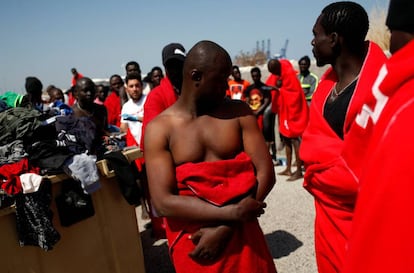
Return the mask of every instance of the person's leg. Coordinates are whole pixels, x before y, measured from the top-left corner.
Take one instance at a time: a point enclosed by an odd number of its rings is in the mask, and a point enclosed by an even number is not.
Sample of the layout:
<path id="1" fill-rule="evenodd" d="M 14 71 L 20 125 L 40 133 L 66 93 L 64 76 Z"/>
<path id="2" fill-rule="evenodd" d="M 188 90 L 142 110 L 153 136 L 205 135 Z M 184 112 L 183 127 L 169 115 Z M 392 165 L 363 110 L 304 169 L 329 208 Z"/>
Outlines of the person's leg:
<path id="1" fill-rule="evenodd" d="M 271 110 L 271 103 L 265 110 L 263 116 L 263 135 L 265 139 L 267 145 L 272 158 L 274 162 L 277 160 L 276 152 L 275 139 L 275 115 Z"/>
<path id="2" fill-rule="evenodd" d="M 281 136 L 282 142 L 284 144 L 286 153 L 286 163 L 287 163 L 286 168 L 284 171 L 277 173 L 280 175 L 284 175 L 291 176 L 292 174 L 291 170 L 292 156 L 292 143 L 291 139 Z"/>
<path id="3" fill-rule="evenodd" d="M 297 168 L 296 170 L 291 177 L 286 180 L 288 181 L 293 181 L 299 179 L 303 177 L 302 170 L 302 162 L 299 157 L 300 139 L 298 138 L 294 138 L 296 139 L 292 139 L 292 142 L 295 153 L 296 160 L 296 164 Z"/>

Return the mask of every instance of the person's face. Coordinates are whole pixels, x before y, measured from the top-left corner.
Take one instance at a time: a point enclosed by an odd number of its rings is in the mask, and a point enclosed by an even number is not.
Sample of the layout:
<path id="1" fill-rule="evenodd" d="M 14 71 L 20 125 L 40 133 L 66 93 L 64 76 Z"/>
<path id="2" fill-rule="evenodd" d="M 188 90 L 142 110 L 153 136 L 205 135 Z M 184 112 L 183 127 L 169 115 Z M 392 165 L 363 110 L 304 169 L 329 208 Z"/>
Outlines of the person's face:
<path id="1" fill-rule="evenodd" d="M 260 72 L 259 74 L 257 71 L 253 71 L 251 74 L 251 75 L 253 82 L 257 83 L 260 82 L 261 78 Z"/>
<path id="2" fill-rule="evenodd" d="M 75 90 L 75 94 L 77 99 L 81 105 L 85 105 L 92 104 L 95 98 L 96 88 L 94 83 L 90 80 L 81 80 L 79 84 L 77 86 Z"/>
<path id="3" fill-rule="evenodd" d="M 324 29 L 323 28 L 320 23 L 321 17 L 324 15 L 320 15 L 317 20 L 312 30 L 314 38 L 312 39 L 311 44 L 313 47 L 312 51 L 315 58 L 316 58 L 317 66 L 323 66 L 330 63 L 330 59 L 332 54 L 332 41 L 331 36 L 326 34 Z"/>
<path id="4" fill-rule="evenodd" d="M 140 74 L 141 72 L 139 68 L 135 65 L 131 64 L 133 65 L 128 65 L 126 68 L 126 73 L 127 75 L 133 72 Z"/>
<path id="5" fill-rule="evenodd" d="M 137 101 L 141 98 L 142 94 L 142 86 L 138 79 L 129 79 L 126 85 L 126 90 L 133 101 Z"/>
<path id="6" fill-rule="evenodd" d="M 103 102 L 103 100 L 104 102 L 106 98 L 106 94 L 103 86 L 98 86 L 96 89 L 96 95 L 99 100 Z"/>
<path id="7" fill-rule="evenodd" d="M 308 71 L 310 66 L 306 61 L 303 60 L 299 62 L 299 69 L 301 73 L 306 72 Z"/>
<path id="8" fill-rule="evenodd" d="M 110 80 L 110 84 L 111 90 L 117 92 L 119 94 L 120 87 L 121 88 L 124 84 L 122 78 L 118 77 L 114 77 Z"/>
<path id="9" fill-rule="evenodd" d="M 157 86 L 159 85 L 162 78 L 162 72 L 158 70 L 154 70 L 152 73 L 151 77 L 151 81 L 153 85 L 153 87 Z"/>
<path id="10" fill-rule="evenodd" d="M 240 80 L 241 78 L 241 74 L 239 70 L 240 69 L 235 68 L 233 69 L 231 74 L 235 81 L 236 80 Z"/>
<path id="11" fill-rule="evenodd" d="M 184 62 L 180 60 L 176 59 L 170 59 L 165 65 L 165 67 L 166 73 L 171 82 L 173 86 L 179 90 L 181 90 L 183 78 L 183 68 Z"/>
<path id="12" fill-rule="evenodd" d="M 64 99 L 63 92 L 59 91 L 61 90 L 54 89 L 53 91 L 52 89 L 50 101 L 53 102 L 57 101 L 61 101 L 64 102 Z"/>

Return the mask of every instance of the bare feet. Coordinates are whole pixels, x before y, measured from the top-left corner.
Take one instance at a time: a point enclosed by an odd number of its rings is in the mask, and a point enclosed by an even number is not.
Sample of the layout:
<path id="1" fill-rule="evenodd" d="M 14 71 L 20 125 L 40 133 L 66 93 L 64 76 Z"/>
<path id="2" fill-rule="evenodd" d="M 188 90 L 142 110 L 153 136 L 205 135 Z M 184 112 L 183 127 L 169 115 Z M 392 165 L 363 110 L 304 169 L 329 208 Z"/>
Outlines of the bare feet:
<path id="1" fill-rule="evenodd" d="M 289 182 L 297 180 L 303 177 L 303 176 L 302 172 L 296 172 L 285 181 L 289 181 Z"/>
<path id="2" fill-rule="evenodd" d="M 291 170 L 287 169 L 286 169 L 283 171 L 278 173 L 278 175 L 292 176 L 292 174 Z"/>

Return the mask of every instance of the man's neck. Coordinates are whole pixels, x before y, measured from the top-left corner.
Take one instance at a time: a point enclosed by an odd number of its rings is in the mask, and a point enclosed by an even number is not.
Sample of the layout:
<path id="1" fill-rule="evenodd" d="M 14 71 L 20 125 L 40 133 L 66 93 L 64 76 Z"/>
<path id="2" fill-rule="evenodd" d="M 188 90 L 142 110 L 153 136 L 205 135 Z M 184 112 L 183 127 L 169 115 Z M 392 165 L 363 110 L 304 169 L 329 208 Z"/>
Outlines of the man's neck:
<path id="1" fill-rule="evenodd" d="M 303 72 L 302 70 L 301 75 L 306 76 L 310 74 L 310 71 L 308 70 L 304 71 Z"/>

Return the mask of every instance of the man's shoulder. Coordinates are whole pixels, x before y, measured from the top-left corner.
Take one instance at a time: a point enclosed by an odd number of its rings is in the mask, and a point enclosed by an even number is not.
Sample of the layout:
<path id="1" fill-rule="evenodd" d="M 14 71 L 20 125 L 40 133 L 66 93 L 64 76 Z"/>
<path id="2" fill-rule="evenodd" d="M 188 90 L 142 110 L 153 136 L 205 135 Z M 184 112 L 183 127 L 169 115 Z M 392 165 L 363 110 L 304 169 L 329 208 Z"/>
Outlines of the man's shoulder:
<path id="1" fill-rule="evenodd" d="M 147 128 L 153 128 L 152 130 L 162 131 L 168 129 L 169 125 L 173 124 L 175 119 L 177 119 L 177 115 L 173 113 L 175 112 L 169 108 L 167 108 L 167 109 L 163 111 L 156 116 L 147 124 Z"/>

